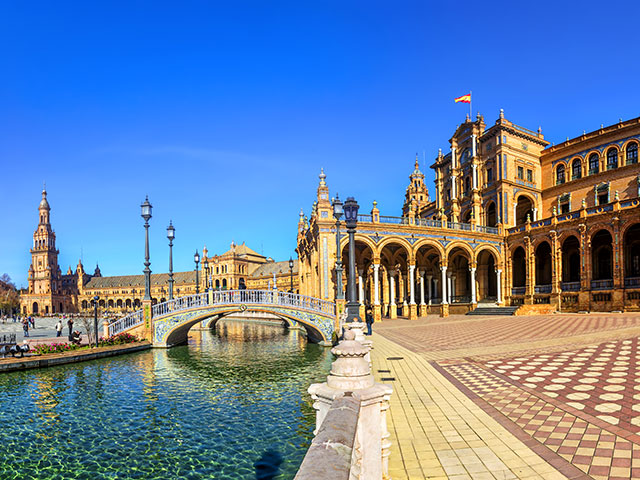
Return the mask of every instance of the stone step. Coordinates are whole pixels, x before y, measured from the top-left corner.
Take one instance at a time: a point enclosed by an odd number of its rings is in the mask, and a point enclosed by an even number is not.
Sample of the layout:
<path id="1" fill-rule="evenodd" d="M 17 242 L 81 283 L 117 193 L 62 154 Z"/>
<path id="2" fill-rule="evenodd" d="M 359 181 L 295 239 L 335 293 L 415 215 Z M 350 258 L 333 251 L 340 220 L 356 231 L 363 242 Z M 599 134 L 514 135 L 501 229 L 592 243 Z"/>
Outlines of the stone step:
<path id="1" fill-rule="evenodd" d="M 467 313 L 467 315 L 504 315 L 509 316 L 514 314 L 519 307 L 517 306 L 496 307 L 492 306 L 483 306 L 477 308 L 474 310 Z"/>

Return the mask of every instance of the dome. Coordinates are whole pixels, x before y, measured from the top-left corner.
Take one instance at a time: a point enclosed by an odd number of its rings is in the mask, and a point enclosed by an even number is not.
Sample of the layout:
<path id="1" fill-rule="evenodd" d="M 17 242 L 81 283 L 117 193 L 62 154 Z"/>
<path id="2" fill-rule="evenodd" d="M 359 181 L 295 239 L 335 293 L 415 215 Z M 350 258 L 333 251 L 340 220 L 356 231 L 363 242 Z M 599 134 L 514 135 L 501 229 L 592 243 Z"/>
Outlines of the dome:
<path id="1" fill-rule="evenodd" d="M 42 199 L 39 205 L 39 209 L 45 209 L 50 210 L 50 207 L 46 197 L 47 197 L 47 193 L 46 190 L 43 189 L 42 194 Z"/>

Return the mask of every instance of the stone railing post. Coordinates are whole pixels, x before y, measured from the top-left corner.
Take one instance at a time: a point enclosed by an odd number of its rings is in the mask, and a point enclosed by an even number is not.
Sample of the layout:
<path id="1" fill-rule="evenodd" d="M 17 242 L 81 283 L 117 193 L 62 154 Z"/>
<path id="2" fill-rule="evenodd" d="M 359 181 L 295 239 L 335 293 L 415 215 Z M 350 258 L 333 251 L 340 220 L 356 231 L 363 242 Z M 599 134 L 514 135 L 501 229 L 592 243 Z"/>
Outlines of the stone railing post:
<path id="1" fill-rule="evenodd" d="M 311 385 L 309 389 L 316 411 L 316 427 L 314 434 L 318 433 L 335 399 L 351 396 L 360 402 L 360 409 L 351 467 L 352 473 L 359 473 L 356 478 L 376 480 L 388 479 L 388 458 L 391 444 L 389 440 L 390 435 L 386 426 L 386 413 L 390 396 L 393 391 L 391 386 L 375 382 L 369 365 L 365 357 L 370 349 L 356 340 L 356 328 L 351 327 L 344 332 L 344 340 L 331 350 L 337 358 L 332 365 L 330 373 L 325 383 Z"/>

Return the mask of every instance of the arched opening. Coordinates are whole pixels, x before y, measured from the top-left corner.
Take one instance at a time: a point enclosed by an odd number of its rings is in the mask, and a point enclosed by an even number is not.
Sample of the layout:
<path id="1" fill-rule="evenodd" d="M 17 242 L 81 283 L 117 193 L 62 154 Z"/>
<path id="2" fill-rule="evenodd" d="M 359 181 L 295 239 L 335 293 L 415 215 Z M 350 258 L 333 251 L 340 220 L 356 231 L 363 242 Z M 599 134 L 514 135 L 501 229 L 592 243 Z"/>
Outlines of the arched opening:
<path id="1" fill-rule="evenodd" d="M 526 223 L 527 219 L 533 222 L 533 205 L 531 201 L 528 197 L 522 195 L 517 198 L 516 211 L 516 225 L 520 225 Z"/>
<path id="2" fill-rule="evenodd" d="M 34 302 L 32 305 L 32 313 L 34 314 L 38 314 L 39 312 L 39 306 L 37 302 Z"/>
<path id="3" fill-rule="evenodd" d="M 617 168 L 618 164 L 618 152 L 616 148 L 613 147 L 608 149 L 607 154 L 607 170 L 609 170 Z"/>
<path id="4" fill-rule="evenodd" d="M 227 281 L 228 280 L 224 279 L 222 281 L 222 289 L 225 290 L 227 289 Z"/>
<path id="5" fill-rule="evenodd" d="M 64 313 L 63 304 L 61 301 L 59 304 L 59 313 Z"/>
<path id="6" fill-rule="evenodd" d="M 551 261 L 551 248 L 548 242 L 541 242 L 535 250 L 535 293 L 550 293 L 551 291 L 552 268 Z"/>
<path id="7" fill-rule="evenodd" d="M 112 299 L 108 300 L 108 306 L 109 308 L 113 308 L 114 306 L 114 301 L 115 300 Z"/>
<path id="8" fill-rule="evenodd" d="M 599 155 L 595 153 L 594 153 L 589 156 L 589 175 L 591 175 L 599 173 Z"/>
<path id="9" fill-rule="evenodd" d="M 613 264 L 612 260 L 613 256 L 612 237 L 608 230 L 599 230 L 592 238 L 591 244 L 592 246 L 592 289 L 608 289 L 613 287 Z"/>
<path id="10" fill-rule="evenodd" d="M 220 281 L 221 280 L 217 279 L 215 281 L 215 286 L 216 290 L 219 290 L 220 288 Z"/>
<path id="11" fill-rule="evenodd" d="M 83 300 L 81 304 L 82 305 L 82 309 L 84 310 L 88 309 L 88 302 L 87 300 Z"/>
<path id="12" fill-rule="evenodd" d="M 152 298 L 152 305 L 156 305 L 158 302 L 157 298 Z"/>
<path id="13" fill-rule="evenodd" d="M 125 306 L 128 310 L 129 309 L 132 307 L 132 300 L 130 299 L 126 299 L 125 302 Z"/>
<path id="14" fill-rule="evenodd" d="M 624 263 L 625 287 L 629 287 L 636 288 L 640 287 L 640 224 L 635 224 L 626 231 L 623 241 L 624 257 Z"/>
<path id="15" fill-rule="evenodd" d="M 100 299 L 99 302 L 99 307 L 104 308 L 105 306 L 105 301 L 102 299 Z"/>
<path id="16" fill-rule="evenodd" d="M 469 268 L 470 259 L 468 252 L 460 247 L 456 247 L 449 252 L 447 274 L 447 293 L 449 297 L 449 303 L 471 303 L 470 273 Z"/>
<path id="17" fill-rule="evenodd" d="M 581 160 L 579 159 L 575 159 L 572 163 L 572 180 L 575 180 L 581 178 L 582 172 L 581 164 Z"/>
<path id="18" fill-rule="evenodd" d="M 45 314 L 48 314 L 49 312 L 49 306 L 47 306 L 49 305 L 45 306 Z"/>
<path id="19" fill-rule="evenodd" d="M 239 279 L 239 285 L 238 287 L 241 291 L 242 290 L 246 289 L 246 285 L 244 277 Z"/>
<path id="20" fill-rule="evenodd" d="M 407 248 L 399 243 L 391 242 L 384 245 L 380 254 L 381 261 L 379 289 L 379 296 L 383 314 L 392 318 L 399 316 L 408 315 L 408 274 L 409 254 Z M 363 244 L 360 249 L 356 248 L 356 265 L 359 259 L 364 264 L 371 262 L 371 249 Z M 343 264 L 348 266 L 348 248 L 343 248 Z M 346 294 L 347 284 L 343 283 Z M 358 247 L 358 241 L 355 246 Z M 346 283 L 346 275 L 344 278 Z"/>
<path id="21" fill-rule="evenodd" d="M 486 221 L 486 225 L 491 227 L 495 227 L 497 224 L 497 215 L 495 202 L 491 202 L 488 206 L 487 208 Z"/>
<path id="22" fill-rule="evenodd" d="M 164 298 L 164 297 L 160 299 L 160 303 L 165 303 L 167 301 L 166 298 Z"/>
<path id="23" fill-rule="evenodd" d="M 134 302 L 134 307 L 135 309 L 139 309 L 141 305 L 141 301 L 139 299 L 135 299 Z"/>
<path id="24" fill-rule="evenodd" d="M 476 276 L 477 280 L 477 297 L 478 303 L 485 302 L 493 302 L 497 301 L 497 285 L 496 260 L 492 252 L 488 250 L 483 250 L 478 254 L 477 261 L 477 272 Z"/>
<path id="25" fill-rule="evenodd" d="M 565 183 L 565 168 L 564 164 L 560 164 L 556 169 L 556 185 L 559 185 Z"/>
<path id="26" fill-rule="evenodd" d="M 473 211 L 470 209 L 468 210 L 467 210 L 463 216 L 463 222 L 466 223 L 470 223 Z"/>
<path id="27" fill-rule="evenodd" d="M 578 239 L 574 236 L 569 236 L 562 244 L 561 250 L 562 252 L 562 291 L 576 291 L 580 290 L 580 279 L 581 275 L 580 262 L 580 244 Z"/>
<path id="28" fill-rule="evenodd" d="M 427 305 L 440 304 L 442 300 L 441 289 L 440 253 L 433 245 L 423 245 L 418 248 L 416 255 L 416 264 L 419 277 L 420 285 L 419 303 Z"/>
<path id="29" fill-rule="evenodd" d="M 123 303 L 122 299 L 118 299 L 116 303 L 116 307 L 119 308 L 123 308 Z"/>
<path id="30" fill-rule="evenodd" d="M 526 257 L 524 248 L 518 246 L 512 254 L 512 295 L 522 295 L 525 293 L 526 279 Z"/>
<path id="31" fill-rule="evenodd" d="M 626 149 L 626 164 L 629 165 L 638 163 L 638 144 L 634 142 L 628 145 Z"/>

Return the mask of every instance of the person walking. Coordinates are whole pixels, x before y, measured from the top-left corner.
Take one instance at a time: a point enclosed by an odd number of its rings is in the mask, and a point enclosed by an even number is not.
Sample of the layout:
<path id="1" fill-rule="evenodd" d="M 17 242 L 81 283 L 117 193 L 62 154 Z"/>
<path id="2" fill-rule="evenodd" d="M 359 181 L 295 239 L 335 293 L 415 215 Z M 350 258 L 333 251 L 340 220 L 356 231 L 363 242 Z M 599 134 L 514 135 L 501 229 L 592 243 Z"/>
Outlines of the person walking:
<path id="1" fill-rule="evenodd" d="M 59 319 L 55 326 L 56 333 L 56 337 L 60 337 L 62 333 L 63 327 L 62 321 L 63 320 Z"/>
<path id="2" fill-rule="evenodd" d="M 67 322 L 68 327 L 69 331 L 68 337 L 70 341 L 73 341 L 73 319 L 70 317 Z"/>
<path id="3" fill-rule="evenodd" d="M 367 307 L 365 314 L 365 319 L 367 327 L 367 335 L 372 335 L 372 325 L 374 322 L 374 320 L 372 312 L 371 307 Z"/>
<path id="4" fill-rule="evenodd" d="M 29 337 L 29 323 L 27 319 L 25 318 L 22 323 L 23 327 L 24 337 Z"/>

